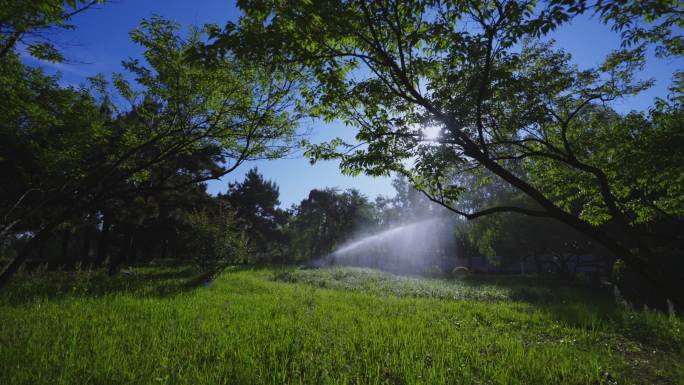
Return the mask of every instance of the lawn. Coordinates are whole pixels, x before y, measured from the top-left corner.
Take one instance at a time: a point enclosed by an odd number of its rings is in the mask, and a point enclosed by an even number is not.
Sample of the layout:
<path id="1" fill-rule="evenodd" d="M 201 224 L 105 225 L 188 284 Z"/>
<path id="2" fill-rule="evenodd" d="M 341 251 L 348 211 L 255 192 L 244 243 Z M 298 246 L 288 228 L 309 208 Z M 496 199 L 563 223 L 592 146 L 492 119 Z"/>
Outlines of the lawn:
<path id="1" fill-rule="evenodd" d="M 498 277 L 469 277 L 447 280 L 401 277 L 368 269 L 340 268 L 306 270 L 289 268 L 229 269 L 210 284 L 203 283 L 192 269 L 185 267 L 145 267 L 109 279 L 100 273 L 18 275 L 11 286 L 0 292 L 0 384 L 504 384 L 528 383 L 533 384 L 684 384 L 684 322 L 681 318 L 614 305 L 610 295 L 528 278 Z"/>

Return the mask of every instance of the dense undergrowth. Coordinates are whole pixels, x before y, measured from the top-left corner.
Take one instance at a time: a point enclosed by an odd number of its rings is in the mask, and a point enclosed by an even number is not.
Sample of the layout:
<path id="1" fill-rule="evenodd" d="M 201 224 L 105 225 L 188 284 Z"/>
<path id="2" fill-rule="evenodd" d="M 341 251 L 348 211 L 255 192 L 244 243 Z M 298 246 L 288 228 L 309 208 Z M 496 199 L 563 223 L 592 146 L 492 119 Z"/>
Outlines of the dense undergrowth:
<path id="1" fill-rule="evenodd" d="M 455 281 L 402 277 L 367 269 L 342 268 L 305 270 L 285 268 L 231 269 L 207 285 L 192 268 L 139 268 L 113 278 L 92 272 L 21 275 L 0 296 L 0 383 L 7 384 L 370 384 L 516 384 L 577 384 L 684 383 L 684 321 L 674 316 L 616 306 L 608 295 L 531 279 L 508 277 L 466 277 Z"/>

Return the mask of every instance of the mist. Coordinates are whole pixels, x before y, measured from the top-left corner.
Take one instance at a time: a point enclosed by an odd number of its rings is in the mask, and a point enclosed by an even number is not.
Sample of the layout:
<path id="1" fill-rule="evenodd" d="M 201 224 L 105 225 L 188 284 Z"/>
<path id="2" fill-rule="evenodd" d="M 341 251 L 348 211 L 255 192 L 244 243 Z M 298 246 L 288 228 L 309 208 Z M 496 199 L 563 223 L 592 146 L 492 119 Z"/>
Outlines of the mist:
<path id="1" fill-rule="evenodd" d="M 451 270 L 457 263 L 457 253 L 452 221 L 446 218 L 436 218 L 418 220 L 406 223 L 398 224 L 386 230 L 370 234 L 362 234 L 336 248 L 333 252 L 314 261 L 311 265 L 318 266 L 338 265 L 371 267 L 397 273 L 424 274 L 432 274 Z"/>

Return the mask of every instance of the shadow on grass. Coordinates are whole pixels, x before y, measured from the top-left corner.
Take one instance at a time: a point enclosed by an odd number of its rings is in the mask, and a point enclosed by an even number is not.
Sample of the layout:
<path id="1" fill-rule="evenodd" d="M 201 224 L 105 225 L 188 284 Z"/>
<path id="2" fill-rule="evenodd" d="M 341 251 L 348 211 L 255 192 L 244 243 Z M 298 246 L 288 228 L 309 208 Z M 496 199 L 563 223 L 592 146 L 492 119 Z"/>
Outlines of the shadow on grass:
<path id="1" fill-rule="evenodd" d="M 44 300 L 57 301 L 78 298 L 97 297 L 107 295 L 125 294 L 136 297 L 149 297 L 164 298 L 186 293 L 205 286 L 219 274 L 202 272 L 193 265 L 176 261 L 155 261 L 154 264 L 139 266 L 124 270 L 113 276 L 109 276 L 105 270 L 57 271 L 34 270 L 30 272 L 20 271 L 13 277 L 8 286 L 0 290 L 0 305 L 14 305 L 29 304 Z M 267 265 L 249 265 L 238 264 L 227 266 L 222 272 L 228 274 L 232 272 L 272 270 L 282 267 Z"/>
<path id="2" fill-rule="evenodd" d="M 623 349 L 639 351 L 644 349 L 631 346 L 629 341 L 638 342 L 649 350 L 656 349 L 684 354 L 684 337 L 681 333 L 684 319 L 655 310 L 630 308 L 627 304 L 619 304 L 611 287 L 596 288 L 578 283 L 540 277 L 502 276 L 492 275 L 488 276 L 465 276 L 460 282 L 473 287 L 493 285 L 507 289 L 512 300 L 527 302 L 546 314 L 554 321 L 566 326 L 589 331 L 600 330 L 613 332 L 597 338 L 597 343 L 605 343 L 616 345 L 618 349 Z"/>
<path id="3" fill-rule="evenodd" d="M 189 279 L 195 276 L 201 276 L 200 272 L 194 268 L 189 266 L 182 266 L 177 268 L 170 268 L 154 270 L 152 269 L 138 273 L 141 277 L 148 281 L 168 281 L 180 279 Z"/>
<path id="4" fill-rule="evenodd" d="M 511 300 L 527 302 L 534 304 L 563 304 L 571 302 L 577 302 L 588 303 L 603 306 L 615 302 L 612 289 L 608 287 L 592 287 L 580 283 L 551 278 L 535 276 L 492 275 L 470 275 L 458 278 L 460 282 L 467 286 L 474 288 L 492 286 L 508 290 Z"/>
<path id="5" fill-rule="evenodd" d="M 551 278 L 535 276 L 524 276 L 496 275 L 473 275 L 464 277 L 459 280 L 467 286 L 475 288 L 489 286 L 494 286 L 507 290 L 509 298 L 513 301 L 526 302 L 547 313 L 555 320 L 568 326 L 581 327 L 589 327 L 597 322 L 611 321 L 621 309 L 616 303 L 612 289 L 608 287 L 591 287 L 580 283 Z"/>
<path id="6" fill-rule="evenodd" d="M 207 276 L 191 266 L 168 266 L 140 267 L 124 270 L 114 276 L 110 276 L 102 270 L 64 271 L 49 272 L 45 271 L 30 272 L 21 272 L 15 275 L 9 285 L 0 292 L 0 304 L 16 305 L 27 304 L 44 300 L 56 301 L 73 298 L 96 297 L 113 294 L 123 294 L 140 297 L 169 297 L 192 291 L 206 284 Z"/>

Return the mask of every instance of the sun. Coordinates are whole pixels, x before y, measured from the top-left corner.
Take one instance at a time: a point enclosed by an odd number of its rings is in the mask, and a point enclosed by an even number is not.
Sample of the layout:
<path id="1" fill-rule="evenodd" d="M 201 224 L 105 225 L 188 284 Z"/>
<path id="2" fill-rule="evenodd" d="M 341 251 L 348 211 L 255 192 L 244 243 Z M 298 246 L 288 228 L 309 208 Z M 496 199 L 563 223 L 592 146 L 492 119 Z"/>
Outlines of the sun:
<path id="1" fill-rule="evenodd" d="M 439 125 L 427 125 L 422 127 L 422 132 L 425 140 L 431 141 L 435 141 L 441 137 L 441 131 L 442 127 Z"/>

